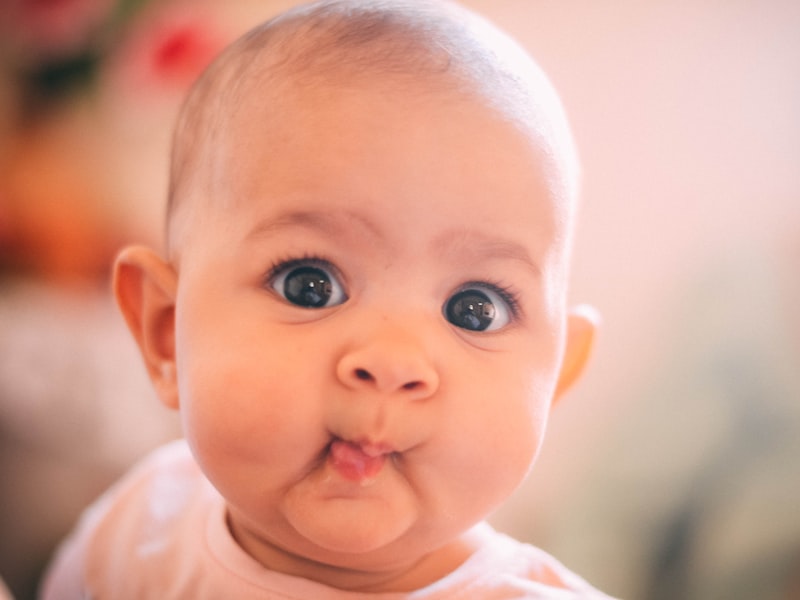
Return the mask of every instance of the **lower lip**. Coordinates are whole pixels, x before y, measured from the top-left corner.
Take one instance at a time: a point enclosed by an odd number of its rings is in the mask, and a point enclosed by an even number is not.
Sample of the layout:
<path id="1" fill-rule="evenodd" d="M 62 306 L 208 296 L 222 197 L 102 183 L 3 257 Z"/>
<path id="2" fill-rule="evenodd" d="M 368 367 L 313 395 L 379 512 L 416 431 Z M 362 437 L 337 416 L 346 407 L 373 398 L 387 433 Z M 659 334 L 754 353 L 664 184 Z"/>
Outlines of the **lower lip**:
<path id="1" fill-rule="evenodd" d="M 380 454 L 376 456 L 365 454 L 360 445 L 342 440 L 336 440 L 331 443 L 328 458 L 328 462 L 334 470 L 346 479 L 356 482 L 364 482 L 377 476 L 386 461 L 386 454 Z"/>

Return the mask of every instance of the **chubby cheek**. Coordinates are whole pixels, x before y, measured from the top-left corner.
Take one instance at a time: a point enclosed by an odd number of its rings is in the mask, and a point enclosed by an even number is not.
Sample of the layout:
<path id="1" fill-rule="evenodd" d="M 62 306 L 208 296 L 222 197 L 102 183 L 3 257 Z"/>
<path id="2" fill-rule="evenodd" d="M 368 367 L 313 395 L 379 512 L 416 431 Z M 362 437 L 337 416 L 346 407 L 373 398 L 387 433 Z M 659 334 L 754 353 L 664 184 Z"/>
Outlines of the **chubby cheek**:
<path id="1" fill-rule="evenodd" d="M 313 397 L 314 381 L 305 373 L 299 376 L 290 372 L 291 364 L 301 364 L 288 353 L 264 341 L 259 332 L 236 327 L 230 321 L 227 327 L 216 328 L 207 321 L 203 327 L 185 328 L 196 335 L 179 335 L 176 341 L 179 356 L 178 375 L 181 418 L 185 435 L 198 459 L 211 473 L 228 469 L 233 477 L 238 472 L 274 464 L 269 458 L 276 455 L 285 456 L 287 464 L 294 458 L 305 460 L 316 442 L 318 411 L 313 402 L 302 402 L 302 398 Z M 298 381 L 303 381 L 303 390 L 298 387 Z"/>
<path id="2" fill-rule="evenodd" d="M 481 424 L 476 424 L 475 434 L 470 436 L 464 445 L 464 453 L 468 460 L 469 467 L 464 472 L 468 478 L 477 479 L 476 484 L 481 480 L 497 480 L 498 485 L 515 487 L 527 473 L 538 452 L 543 437 L 546 424 L 543 420 L 533 419 L 530 414 L 524 411 L 508 411 L 508 418 L 485 418 Z"/>
<path id="3" fill-rule="evenodd" d="M 452 488 L 463 494 L 460 499 L 472 497 L 477 517 L 482 518 L 495 509 L 523 480 L 528 473 L 537 455 L 545 434 L 550 404 L 549 397 L 549 385 L 529 376 L 516 378 L 509 372 L 506 379 L 499 378 L 492 384 L 484 387 L 484 393 L 474 397 L 469 406 L 460 406 L 460 418 L 452 420 L 445 433 L 448 439 L 443 441 L 459 449 L 451 457 L 451 463 L 442 471 L 452 473 L 456 479 Z"/>

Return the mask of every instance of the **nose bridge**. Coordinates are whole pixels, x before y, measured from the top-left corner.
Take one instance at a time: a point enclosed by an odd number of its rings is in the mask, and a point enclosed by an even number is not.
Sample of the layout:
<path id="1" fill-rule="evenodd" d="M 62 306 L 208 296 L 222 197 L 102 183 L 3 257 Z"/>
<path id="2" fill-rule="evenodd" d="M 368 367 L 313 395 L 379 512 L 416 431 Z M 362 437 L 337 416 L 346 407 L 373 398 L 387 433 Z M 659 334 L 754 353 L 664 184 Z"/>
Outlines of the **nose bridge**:
<path id="1" fill-rule="evenodd" d="M 337 376 L 342 383 L 351 389 L 370 390 L 383 394 L 410 399 L 423 399 L 433 394 L 439 388 L 439 374 L 428 352 L 422 335 L 417 332 L 417 328 L 410 328 L 394 321 L 384 319 L 379 323 L 365 327 L 362 334 L 348 344 L 337 365 Z"/>

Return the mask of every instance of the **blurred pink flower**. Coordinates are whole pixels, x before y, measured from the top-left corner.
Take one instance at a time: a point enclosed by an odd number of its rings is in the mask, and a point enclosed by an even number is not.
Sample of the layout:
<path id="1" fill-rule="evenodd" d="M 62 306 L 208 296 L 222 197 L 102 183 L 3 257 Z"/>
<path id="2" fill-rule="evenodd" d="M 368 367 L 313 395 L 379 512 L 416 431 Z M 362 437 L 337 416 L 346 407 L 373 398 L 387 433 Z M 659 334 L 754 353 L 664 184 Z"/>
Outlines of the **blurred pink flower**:
<path id="1" fill-rule="evenodd" d="M 135 88 L 156 86 L 182 90 L 189 86 L 202 71 L 216 56 L 228 42 L 230 37 L 217 27 L 213 18 L 186 4 L 181 4 L 167 11 L 145 19 L 132 28 L 114 60 L 113 68 L 118 71 L 117 75 Z"/>
<path id="2" fill-rule="evenodd" d="M 3 37 L 38 57 L 48 57 L 76 52 L 86 45 L 87 39 L 95 29 L 105 21 L 115 4 L 115 0 L 0 0 L 0 31 Z"/>

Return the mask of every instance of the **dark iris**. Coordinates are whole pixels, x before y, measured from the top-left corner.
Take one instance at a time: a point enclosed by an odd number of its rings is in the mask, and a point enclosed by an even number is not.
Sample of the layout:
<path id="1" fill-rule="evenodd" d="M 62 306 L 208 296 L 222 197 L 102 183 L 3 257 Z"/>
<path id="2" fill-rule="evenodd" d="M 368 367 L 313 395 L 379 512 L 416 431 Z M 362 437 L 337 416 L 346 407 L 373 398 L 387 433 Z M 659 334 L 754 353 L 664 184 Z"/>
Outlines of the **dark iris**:
<path id="1" fill-rule="evenodd" d="M 288 273 L 285 278 L 283 292 L 287 300 L 297 305 L 312 308 L 323 308 L 331 298 L 333 292 L 331 280 L 324 270 L 312 267 L 299 267 Z"/>
<path id="2" fill-rule="evenodd" d="M 469 289 L 458 293 L 451 297 L 445 306 L 445 316 L 452 324 L 464 329 L 475 331 L 482 331 L 487 329 L 492 323 L 495 317 L 496 310 L 494 305 L 488 296 L 479 290 Z"/>

